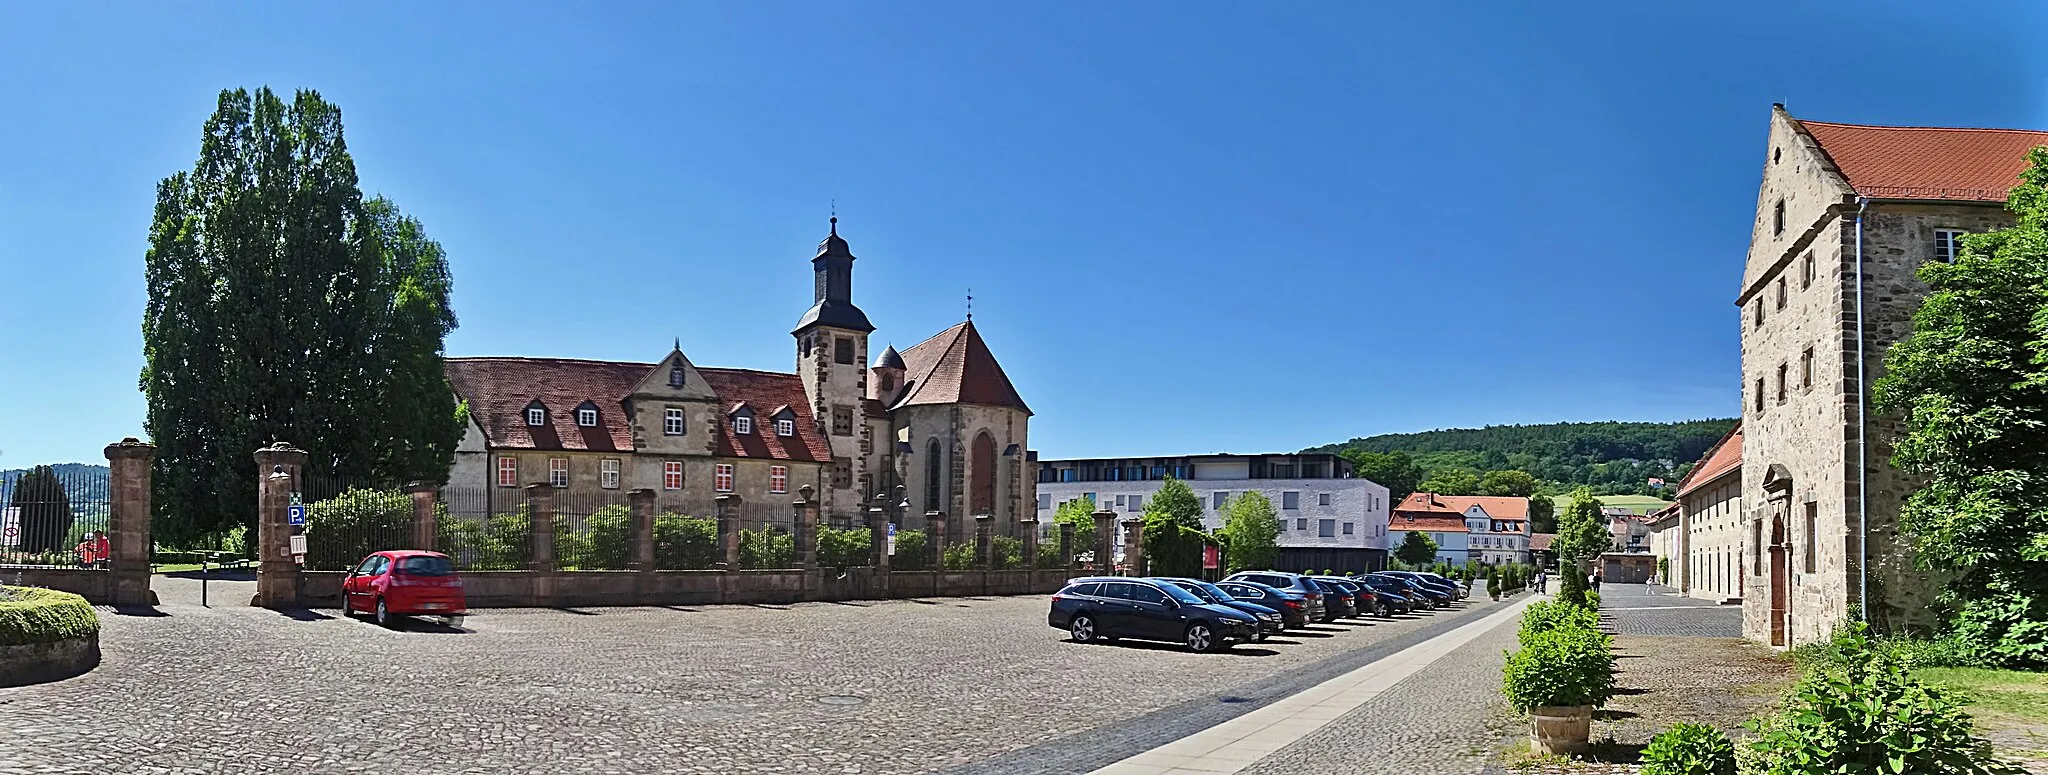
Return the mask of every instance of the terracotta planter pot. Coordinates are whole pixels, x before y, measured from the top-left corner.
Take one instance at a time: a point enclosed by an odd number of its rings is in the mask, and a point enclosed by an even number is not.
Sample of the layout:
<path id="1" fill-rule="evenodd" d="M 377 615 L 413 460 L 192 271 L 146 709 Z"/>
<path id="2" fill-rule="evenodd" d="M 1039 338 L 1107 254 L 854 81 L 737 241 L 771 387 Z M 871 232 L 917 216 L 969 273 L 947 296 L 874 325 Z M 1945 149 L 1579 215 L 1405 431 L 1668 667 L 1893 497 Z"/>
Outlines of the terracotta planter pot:
<path id="1" fill-rule="evenodd" d="M 1531 741 L 1537 754 L 1572 754 L 1582 752 L 1588 745 L 1592 712 L 1592 706 L 1544 706 L 1531 709 Z"/>

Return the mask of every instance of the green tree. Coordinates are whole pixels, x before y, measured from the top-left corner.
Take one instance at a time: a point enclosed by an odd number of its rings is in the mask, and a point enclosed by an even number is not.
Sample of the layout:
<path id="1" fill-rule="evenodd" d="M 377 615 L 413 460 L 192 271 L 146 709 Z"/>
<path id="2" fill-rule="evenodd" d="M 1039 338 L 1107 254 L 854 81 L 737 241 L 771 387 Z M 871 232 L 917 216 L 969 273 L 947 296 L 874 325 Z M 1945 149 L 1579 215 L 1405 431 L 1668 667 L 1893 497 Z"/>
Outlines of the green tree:
<path id="1" fill-rule="evenodd" d="M 1277 555 L 1277 540 L 1280 530 L 1277 515 L 1269 499 L 1258 491 L 1252 490 L 1241 493 L 1225 502 L 1224 523 L 1217 533 L 1224 546 L 1227 569 L 1233 573 L 1242 570 L 1270 568 Z"/>
<path id="2" fill-rule="evenodd" d="M 1435 561 L 1439 550 L 1438 544 L 1427 533 L 1419 531 L 1408 531 L 1395 552 L 1395 558 L 1411 566 L 1420 567 Z"/>
<path id="3" fill-rule="evenodd" d="M 1464 496 L 1477 494 L 1480 484 L 1480 477 L 1475 471 L 1461 467 L 1449 467 L 1432 470 L 1429 476 L 1418 485 L 1418 491 L 1446 495 Z"/>
<path id="4" fill-rule="evenodd" d="M 1602 512 L 1602 504 L 1585 486 L 1573 491 L 1570 504 L 1558 521 L 1557 536 L 1553 542 L 1553 551 L 1559 557 L 1561 573 L 1583 572 L 1586 563 L 1611 549 L 1612 541 L 1607 519 Z"/>
<path id="5" fill-rule="evenodd" d="M 31 553 L 70 551 L 76 544 L 66 542 L 72 531 L 74 516 L 64 484 L 49 465 L 37 465 L 14 482 L 9 505 L 18 510 L 19 550 Z"/>
<path id="6" fill-rule="evenodd" d="M 1054 524 L 1073 524 L 1072 550 L 1077 555 L 1093 551 L 1095 546 L 1094 500 L 1084 497 L 1071 500 L 1059 505 L 1054 514 Z M 902 537 L 899 533 L 899 544 Z"/>
<path id="7" fill-rule="evenodd" d="M 1192 577 L 1201 575 L 1204 548 L 1215 540 L 1202 531 L 1188 527 L 1175 518 L 1163 512 L 1153 511 L 1148 508 L 1142 522 L 1146 575 Z"/>
<path id="8" fill-rule="evenodd" d="M 1196 531 L 1206 530 L 1203 518 L 1204 508 L 1202 501 L 1185 482 L 1169 476 L 1163 482 L 1159 490 L 1145 505 L 1145 512 L 1149 514 L 1158 513 L 1171 518 L 1183 526 Z"/>
<path id="9" fill-rule="evenodd" d="M 1890 349 L 1872 397 L 1877 410 L 1903 414 L 1905 429 L 1895 446 L 1894 465 L 1927 481 L 1908 497 L 1899 515 L 1899 527 L 1911 538 L 1921 564 L 1939 572 L 1957 631 L 2009 662 L 2030 665 L 2048 664 L 2048 541 L 2048 489 L 2041 485 L 2048 468 L 2048 147 L 2029 153 L 2030 165 L 2008 197 L 2007 208 L 2016 218 L 2015 227 L 1968 237 L 1954 263 L 1928 262 L 1918 272 L 1931 290 L 1914 317 L 1913 332 Z"/>
<path id="10" fill-rule="evenodd" d="M 1535 533 L 1555 533 L 1557 529 L 1557 523 L 1554 509 L 1555 505 L 1550 495 L 1539 493 L 1530 497 L 1529 510 L 1530 530 Z"/>
<path id="11" fill-rule="evenodd" d="M 153 480 L 157 537 L 175 543 L 254 524 L 255 448 L 275 440 L 290 441 L 311 453 L 306 472 L 356 484 L 389 487 L 412 479 L 442 480 L 462 430 L 458 408 L 440 365 L 443 338 L 454 326 L 445 256 L 418 225 L 385 200 L 364 201 L 344 139 L 339 109 L 311 91 L 299 91 L 289 104 L 268 89 L 223 91 L 203 130 L 197 164 L 160 181 L 144 264 L 147 301 L 143 317 L 145 425 L 158 449 Z"/>
<path id="12" fill-rule="evenodd" d="M 1482 477 L 1478 486 L 1478 494 L 1486 496 L 1507 497 L 1530 497 L 1536 491 L 1538 483 L 1534 476 L 1524 470 L 1492 470 Z"/>
<path id="13" fill-rule="evenodd" d="M 1398 503 L 1417 490 L 1417 486 L 1425 476 L 1423 470 L 1408 454 L 1401 452 L 1375 452 L 1347 449 L 1340 453 L 1354 464 L 1354 475 L 1387 487 L 1389 491 L 1389 498 L 1392 503 Z"/>

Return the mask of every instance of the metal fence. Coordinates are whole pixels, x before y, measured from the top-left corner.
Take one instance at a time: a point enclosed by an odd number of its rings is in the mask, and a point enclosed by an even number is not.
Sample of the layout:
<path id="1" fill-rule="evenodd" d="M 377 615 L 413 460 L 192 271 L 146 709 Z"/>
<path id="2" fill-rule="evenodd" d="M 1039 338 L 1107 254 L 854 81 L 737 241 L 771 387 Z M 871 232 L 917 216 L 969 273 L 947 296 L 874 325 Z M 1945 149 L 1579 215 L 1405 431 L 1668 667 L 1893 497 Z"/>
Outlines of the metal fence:
<path id="1" fill-rule="evenodd" d="M 411 496 L 396 488 L 383 488 L 358 484 L 344 479 L 313 473 L 301 473 L 297 491 L 306 512 L 306 552 L 304 570 L 332 571 L 349 569 L 369 554 L 380 551 L 413 547 L 413 506 Z"/>
<path id="2" fill-rule="evenodd" d="M 107 535 L 111 512 L 108 469 L 97 465 L 65 464 L 0 472 L 0 565 L 18 566 L 107 568 L 112 550 Z"/>
<path id="3" fill-rule="evenodd" d="M 436 549 L 449 556 L 458 568 L 464 570 L 522 570 L 529 567 L 532 560 L 531 519 L 523 499 L 512 490 L 495 491 L 489 488 L 445 486 L 439 491 L 436 518 Z"/>
<path id="4" fill-rule="evenodd" d="M 554 530 L 555 564 L 559 570 L 625 570 L 632 559 L 634 536 L 631 512 L 622 491 L 601 489 L 594 491 L 564 491 L 557 494 Z"/>

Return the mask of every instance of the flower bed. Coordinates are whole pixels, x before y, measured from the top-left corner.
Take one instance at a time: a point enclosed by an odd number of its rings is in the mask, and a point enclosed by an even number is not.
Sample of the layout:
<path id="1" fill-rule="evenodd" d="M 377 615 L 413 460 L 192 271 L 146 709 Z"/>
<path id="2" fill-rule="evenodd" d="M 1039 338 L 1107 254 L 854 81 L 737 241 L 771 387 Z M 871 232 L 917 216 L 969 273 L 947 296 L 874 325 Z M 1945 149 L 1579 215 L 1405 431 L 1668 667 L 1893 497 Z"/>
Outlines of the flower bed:
<path id="1" fill-rule="evenodd" d="M 13 686 L 57 680 L 86 672 L 98 664 L 100 656 L 98 643 L 99 621 L 93 608 L 80 595 L 32 587 L 0 587 L 0 686 Z"/>

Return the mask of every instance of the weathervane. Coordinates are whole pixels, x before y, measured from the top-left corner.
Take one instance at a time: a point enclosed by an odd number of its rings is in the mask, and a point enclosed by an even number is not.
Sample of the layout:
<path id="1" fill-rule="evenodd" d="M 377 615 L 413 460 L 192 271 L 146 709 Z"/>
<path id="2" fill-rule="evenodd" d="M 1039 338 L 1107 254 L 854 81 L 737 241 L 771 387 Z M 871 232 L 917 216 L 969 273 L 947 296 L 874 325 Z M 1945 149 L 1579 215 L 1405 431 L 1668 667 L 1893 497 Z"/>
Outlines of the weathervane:
<path id="1" fill-rule="evenodd" d="M 966 298 L 966 319 L 971 322 L 972 316 L 972 304 L 973 298 L 971 288 L 968 288 Z"/>

